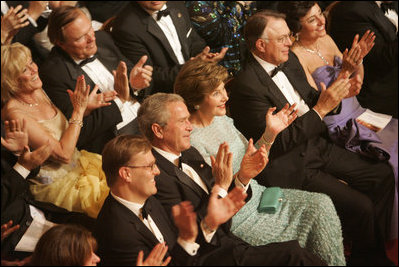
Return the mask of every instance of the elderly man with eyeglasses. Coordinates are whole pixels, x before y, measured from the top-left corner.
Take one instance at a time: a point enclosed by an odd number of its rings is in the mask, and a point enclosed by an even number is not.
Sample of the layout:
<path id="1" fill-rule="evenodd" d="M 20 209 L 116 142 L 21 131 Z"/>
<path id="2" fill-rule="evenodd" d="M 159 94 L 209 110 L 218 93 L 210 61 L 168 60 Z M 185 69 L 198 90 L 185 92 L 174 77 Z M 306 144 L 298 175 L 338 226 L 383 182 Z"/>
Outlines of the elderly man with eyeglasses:
<path id="1" fill-rule="evenodd" d="M 373 161 L 335 145 L 327 138 L 326 127 L 322 119 L 332 114 L 338 114 L 341 110 L 340 102 L 347 95 L 350 85 L 348 77 L 339 78 L 327 88 L 324 84 L 320 92 L 308 84 L 306 75 L 297 57 L 290 50 L 292 43 L 291 34 L 284 15 L 268 10 L 263 10 L 250 17 L 244 29 L 245 39 L 251 54 L 243 69 L 227 87 L 231 90 L 230 101 L 230 110 L 236 127 L 248 138 L 256 140 L 262 135 L 266 124 L 265 118 L 268 108 L 275 107 L 279 110 L 288 103 L 292 105 L 296 103 L 298 118 L 277 136 L 269 155 L 270 161 L 261 177 L 267 177 L 257 181 L 266 186 L 277 186 L 324 193 L 331 197 L 342 223 L 344 234 L 353 244 L 353 249 L 362 257 L 378 250 L 383 233 L 390 223 L 394 190 L 394 177 L 392 171 L 387 163 Z"/>

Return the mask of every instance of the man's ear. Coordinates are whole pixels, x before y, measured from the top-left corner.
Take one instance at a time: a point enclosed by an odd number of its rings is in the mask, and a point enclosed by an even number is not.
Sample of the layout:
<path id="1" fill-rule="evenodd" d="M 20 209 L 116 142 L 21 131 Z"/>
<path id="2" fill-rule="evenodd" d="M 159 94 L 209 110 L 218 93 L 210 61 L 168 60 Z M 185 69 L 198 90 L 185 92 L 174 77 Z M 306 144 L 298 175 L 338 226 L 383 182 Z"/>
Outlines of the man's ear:
<path id="1" fill-rule="evenodd" d="M 154 134 L 157 139 L 163 139 L 163 129 L 159 124 L 155 123 L 153 123 L 151 127 Z"/>
<path id="2" fill-rule="evenodd" d="M 127 182 L 130 182 L 130 174 L 127 167 L 122 166 L 121 168 L 120 166 L 118 173 L 119 173 L 119 177 L 122 177 L 120 178 Z"/>
<path id="3" fill-rule="evenodd" d="M 256 50 L 263 53 L 264 51 L 265 53 L 266 45 L 267 45 L 266 41 L 262 40 L 263 39 L 258 39 L 255 43 Z"/>

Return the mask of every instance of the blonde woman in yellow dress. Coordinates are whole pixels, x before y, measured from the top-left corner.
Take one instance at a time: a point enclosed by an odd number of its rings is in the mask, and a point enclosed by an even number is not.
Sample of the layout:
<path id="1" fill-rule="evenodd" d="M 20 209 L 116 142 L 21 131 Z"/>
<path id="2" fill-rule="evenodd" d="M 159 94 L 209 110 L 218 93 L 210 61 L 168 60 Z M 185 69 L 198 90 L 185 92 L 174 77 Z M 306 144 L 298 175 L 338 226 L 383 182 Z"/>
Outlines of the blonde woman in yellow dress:
<path id="1" fill-rule="evenodd" d="M 25 119 L 29 140 L 29 147 L 35 149 L 47 143 L 53 149 L 50 158 L 43 164 L 37 177 L 31 179 L 31 191 L 35 198 L 40 201 L 50 202 L 71 211 L 84 212 L 95 219 L 109 191 L 104 174 L 101 167 L 101 155 L 96 154 L 85 151 L 77 151 L 76 146 L 86 109 L 91 100 L 96 100 L 102 97 L 108 100 L 114 96 L 108 96 L 101 94 L 96 94 L 96 87 L 89 96 L 90 87 L 86 85 L 83 75 L 78 76 L 75 91 L 68 90 L 73 107 L 72 117 L 67 119 L 59 109 L 52 104 L 42 88 L 42 82 L 38 74 L 38 67 L 32 60 L 31 54 L 28 48 L 18 43 L 1 46 L 1 81 L 2 115 L 3 120 L 20 120 Z"/>

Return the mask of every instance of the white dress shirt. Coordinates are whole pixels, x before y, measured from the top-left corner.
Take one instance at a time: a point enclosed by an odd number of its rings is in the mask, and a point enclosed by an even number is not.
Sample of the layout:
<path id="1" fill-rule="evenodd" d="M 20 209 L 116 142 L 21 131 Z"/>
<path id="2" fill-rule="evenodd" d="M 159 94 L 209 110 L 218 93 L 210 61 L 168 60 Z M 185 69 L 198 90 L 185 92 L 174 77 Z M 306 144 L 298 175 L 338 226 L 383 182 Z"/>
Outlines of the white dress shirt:
<path id="1" fill-rule="evenodd" d="M 162 31 L 165 35 L 169 43 L 172 48 L 177 59 L 179 63 L 180 64 L 184 64 L 185 62 L 183 54 L 181 50 L 181 44 L 174 24 L 170 16 L 171 15 L 166 16 L 162 16 L 160 20 L 156 20 L 158 11 L 151 14 L 151 15 L 157 24 L 158 24 Z M 161 9 L 161 11 L 165 10 L 167 8 L 166 3 Z"/>
<path id="2" fill-rule="evenodd" d="M 302 116 L 304 114 L 309 111 L 309 107 L 294 88 L 283 71 L 279 71 L 272 79 L 276 85 L 278 87 L 289 103 L 290 105 L 297 104 L 296 108 L 298 117 Z M 271 74 L 276 65 L 269 63 L 252 53 L 252 54 L 266 72 L 271 76 Z M 313 109 L 320 118 L 322 120 L 321 116 L 317 111 Z"/>
<path id="3" fill-rule="evenodd" d="M 114 91 L 114 78 L 112 73 L 103 65 L 99 59 L 95 59 L 95 60 L 91 62 L 84 65 L 82 69 L 90 78 L 93 82 L 99 86 L 99 90 L 102 92 Z M 118 123 L 116 127 L 118 130 L 120 129 L 132 121 L 137 117 L 137 112 L 140 106 L 139 102 L 127 101 L 123 102 L 117 97 L 114 101 L 117 105 L 121 113 L 122 118 L 122 122 Z M 84 60 L 75 60 L 76 64 L 78 64 Z"/>
<path id="4" fill-rule="evenodd" d="M 111 194 L 115 199 L 117 201 L 126 207 L 136 215 L 154 235 L 158 240 L 161 244 L 164 242 L 164 238 L 162 234 L 157 226 L 151 217 L 149 213 L 146 219 L 142 217 L 141 209 L 143 208 L 143 204 L 136 203 L 128 201 L 115 195 L 111 190 Z M 177 242 L 188 254 L 192 256 L 196 255 L 200 246 L 197 243 L 193 242 L 194 243 L 187 242 L 178 238 Z"/>

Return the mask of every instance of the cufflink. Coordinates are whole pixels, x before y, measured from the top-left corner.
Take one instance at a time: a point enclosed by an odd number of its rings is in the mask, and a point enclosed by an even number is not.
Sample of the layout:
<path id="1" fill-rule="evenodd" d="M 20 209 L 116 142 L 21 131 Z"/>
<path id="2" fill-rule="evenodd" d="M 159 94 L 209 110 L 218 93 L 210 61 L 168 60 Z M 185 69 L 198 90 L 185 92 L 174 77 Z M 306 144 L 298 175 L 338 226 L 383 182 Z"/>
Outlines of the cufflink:
<path id="1" fill-rule="evenodd" d="M 182 16 L 183 15 L 179 12 L 177 15 L 178 18 L 181 18 Z"/>

